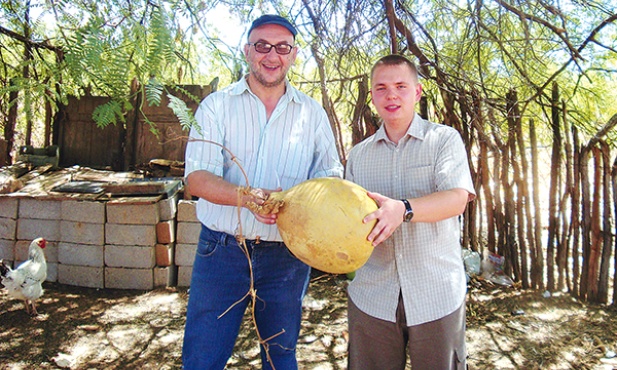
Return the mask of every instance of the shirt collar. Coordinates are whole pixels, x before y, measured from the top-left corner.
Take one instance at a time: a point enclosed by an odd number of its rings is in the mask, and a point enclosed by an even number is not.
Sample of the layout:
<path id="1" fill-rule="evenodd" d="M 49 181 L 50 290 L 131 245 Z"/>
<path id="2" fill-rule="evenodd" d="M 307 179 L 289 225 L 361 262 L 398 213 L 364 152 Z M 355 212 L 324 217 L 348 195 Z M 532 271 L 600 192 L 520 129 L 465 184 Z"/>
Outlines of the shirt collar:
<path id="1" fill-rule="evenodd" d="M 410 136 L 422 140 L 425 138 L 429 125 L 428 121 L 425 120 L 416 113 L 404 137 Z M 383 122 L 379 130 L 375 134 L 376 141 L 384 140 L 387 141 L 391 141 L 387 136 Z"/>
<path id="2" fill-rule="evenodd" d="M 233 86 L 231 91 L 232 95 L 240 95 L 245 92 L 249 92 L 249 93 L 253 94 L 249 87 L 247 80 L 248 75 L 246 75 L 241 79 Z M 290 101 L 294 101 L 300 103 L 301 101 L 298 90 L 297 90 L 291 85 L 286 78 L 284 82 L 286 87 L 285 94 L 281 97 Z"/>

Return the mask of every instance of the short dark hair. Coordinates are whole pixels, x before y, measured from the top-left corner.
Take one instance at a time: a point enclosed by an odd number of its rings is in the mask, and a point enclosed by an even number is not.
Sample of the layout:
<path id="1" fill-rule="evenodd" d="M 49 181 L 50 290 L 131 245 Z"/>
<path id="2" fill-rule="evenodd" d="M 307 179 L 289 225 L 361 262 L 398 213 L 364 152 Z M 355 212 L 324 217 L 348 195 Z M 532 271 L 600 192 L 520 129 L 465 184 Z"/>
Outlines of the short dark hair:
<path id="1" fill-rule="evenodd" d="M 371 70 L 371 74 L 370 76 L 372 80 L 374 72 L 378 66 L 384 66 L 407 65 L 410 69 L 412 71 L 412 75 L 415 76 L 416 80 L 418 79 L 418 71 L 416 65 L 412 61 L 405 57 L 401 55 L 397 54 L 391 54 L 380 58 L 373 66 Z"/>
<path id="2" fill-rule="evenodd" d="M 254 29 L 267 24 L 274 24 L 282 26 L 286 28 L 292 34 L 295 40 L 297 32 L 296 28 L 285 18 L 281 16 L 273 14 L 267 14 L 259 17 L 253 21 L 249 30 L 247 34 L 247 39 L 251 33 Z"/>

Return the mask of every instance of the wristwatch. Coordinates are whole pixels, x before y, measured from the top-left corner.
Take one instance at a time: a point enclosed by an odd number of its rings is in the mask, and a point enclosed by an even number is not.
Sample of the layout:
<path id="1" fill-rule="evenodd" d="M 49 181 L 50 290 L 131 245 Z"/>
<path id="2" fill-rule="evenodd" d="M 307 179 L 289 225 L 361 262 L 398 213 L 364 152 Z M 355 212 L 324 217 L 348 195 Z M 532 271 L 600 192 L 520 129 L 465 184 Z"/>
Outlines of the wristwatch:
<path id="1" fill-rule="evenodd" d="M 414 215 L 412 208 L 408 200 L 406 199 L 401 199 L 401 200 L 404 204 L 406 209 L 404 214 L 403 219 L 404 222 L 408 222 L 411 221 Z"/>

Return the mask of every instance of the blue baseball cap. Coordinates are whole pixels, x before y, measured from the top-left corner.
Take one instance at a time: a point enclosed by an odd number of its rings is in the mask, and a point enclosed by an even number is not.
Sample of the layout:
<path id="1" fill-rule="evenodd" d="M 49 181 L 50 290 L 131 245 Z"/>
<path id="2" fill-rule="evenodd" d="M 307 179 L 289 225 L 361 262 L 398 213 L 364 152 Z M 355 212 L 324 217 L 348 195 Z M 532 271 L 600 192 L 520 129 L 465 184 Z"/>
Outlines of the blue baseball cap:
<path id="1" fill-rule="evenodd" d="M 295 27 L 285 18 L 278 15 L 267 14 L 261 16 L 254 20 L 248 32 L 249 37 L 254 29 L 264 25 L 270 24 L 274 24 L 279 25 L 284 27 L 291 32 L 295 39 L 297 32 Z"/>

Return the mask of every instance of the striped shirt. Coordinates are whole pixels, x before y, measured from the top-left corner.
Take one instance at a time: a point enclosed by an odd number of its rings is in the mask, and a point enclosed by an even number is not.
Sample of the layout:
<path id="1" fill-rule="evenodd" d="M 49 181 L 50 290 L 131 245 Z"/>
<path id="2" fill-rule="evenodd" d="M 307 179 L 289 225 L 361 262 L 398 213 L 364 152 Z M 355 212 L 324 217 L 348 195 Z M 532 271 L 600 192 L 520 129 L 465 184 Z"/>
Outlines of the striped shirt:
<path id="1" fill-rule="evenodd" d="M 286 92 L 280 99 L 269 120 L 266 116 L 266 108 L 259 98 L 251 92 L 245 78 L 222 90 L 209 95 L 201 102 L 195 115 L 199 127 L 191 129 L 189 137 L 208 140 L 222 145 L 237 157 L 248 178 L 248 184 L 239 166 L 232 161 L 231 154 L 217 145 L 202 141 L 188 141 L 185 158 L 185 177 L 195 170 L 206 170 L 234 184 L 266 189 L 275 189 L 280 187 L 284 190 L 310 178 L 331 176 L 342 177 L 343 168 L 340 162 L 331 127 L 324 109 L 313 99 L 294 88 L 285 80 Z M 197 204 L 197 217 L 207 228 L 238 236 L 239 228 L 237 207 L 217 205 L 200 198 Z M 241 211 L 242 234 L 247 239 L 260 238 L 267 241 L 283 241 L 275 225 L 267 225 L 260 222 L 244 207 Z"/>
<path id="2" fill-rule="evenodd" d="M 403 223 L 390 238 L 376 247 L 366 264 L 358 270 L 356 276 L 349 286 L 348 291 L 353 302 L 364 312 L 379 319 L 394 322 L 400 292 L 402 294 L 408 327 L 442 318 L 459 308 L 464 301 L 466 290 L 466 281 L 460 243 L 460 224 L 458 216 L 434 223 L 423 223 L 417 222 Z M 416 114 L 406 134 L 397 145 L 388 139 L 383 126 L 372 136 L 354 147 L 349 153 L 345 177 L 369 190 L 396 199 L 421 197 L 439 191 L 461 188 L 470 193 L 470 201 L 475 195 L 464 144 L 458 132 L 450 127 L 426 121 Z"/>

